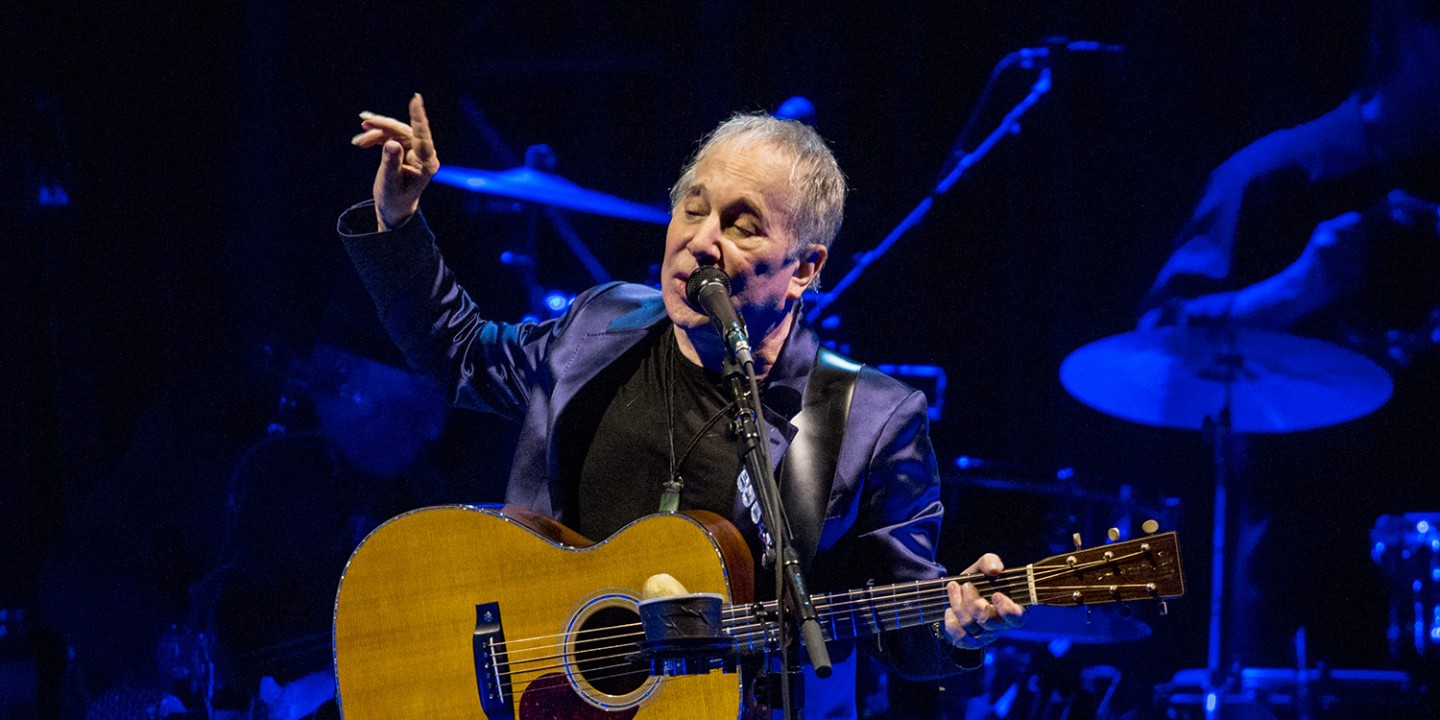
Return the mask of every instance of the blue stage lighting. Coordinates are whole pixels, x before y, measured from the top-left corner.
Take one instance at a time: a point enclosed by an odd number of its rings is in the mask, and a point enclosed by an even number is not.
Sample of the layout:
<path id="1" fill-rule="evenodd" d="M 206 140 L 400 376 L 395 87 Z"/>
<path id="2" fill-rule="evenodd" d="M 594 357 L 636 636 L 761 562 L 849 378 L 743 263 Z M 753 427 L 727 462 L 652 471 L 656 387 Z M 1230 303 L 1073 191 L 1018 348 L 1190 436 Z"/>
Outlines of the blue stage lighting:
<path id="1" fill-rule="evenodd" d="M 559 313 L 566 309 L 573 300 L 573 296 L 567 294 L 559 291 L 553 291 L 545 295 L 544 303 L 547 308 L 554 313 Z"/>

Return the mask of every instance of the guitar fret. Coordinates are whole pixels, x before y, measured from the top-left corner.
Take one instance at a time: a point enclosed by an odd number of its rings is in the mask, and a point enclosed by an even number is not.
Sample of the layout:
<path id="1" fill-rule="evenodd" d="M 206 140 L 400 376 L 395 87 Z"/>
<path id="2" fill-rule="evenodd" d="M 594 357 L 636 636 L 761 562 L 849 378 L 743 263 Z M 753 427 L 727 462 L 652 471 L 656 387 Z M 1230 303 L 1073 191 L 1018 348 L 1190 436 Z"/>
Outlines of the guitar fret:
<path id="1" fill-rule="evenodd" d="M 897 587 L 891 584 L 891 602 L 895 609 L 895 627 L 890 629 L 898 629 L 903 626 L 902 621 L 902 614 L 904 609 L 908 604 L 908 602 L 896 602 L 897 594 Z"/>
<path id="2" fill-rule="evenodd" d="M 857 637 L 859 633 L 858 625 L 856 615 L 856 604 L 853 590 L 847 590 L 846 593 L 850 609 L 849 614 L 851 625 L 851 637 Z"/>
<path id="3" fill-rule="evenodd" d="M 916 603 L 917 607 L 918 624 L 925 624 L 924 607 L 924 602 L 922 601 Z M 920 581 L 914 581 L 914 587 L 913 596 L 917 598 L 921 597 Z"/>
<path id="4" fill-rule="evenodd" d="M 875 604 L 873 585 L 867 587 L 867 600 L 869 611 L 869 619 L 871 626 L 871 632 L 877 633 L 884 629 Z"/>
<path id="5" fill-rule="evenodd" d="M 959 577 L 878 585 L 871 581 L 863 587 L 819 595 L 815 599 L 821 618 L 822 634 L 829 640 L 847 639 L 920 625 L 942 619 L 948 593 L 943 585 L 950 580 L 967 581 L 975 578 Z M 1175 597 L 1184 592 L 1182 586 L 1155 592 L 1150 574 L 1143 577 L 1143 582 L 1116 582 L 1116 578 L 1107 576 L 1103 583 L 1077 582 L 1072 578 L 1077 569 L 1110 567 L 1142 557 L 1161 558 L 1163 571 L 1178 575 L 1178 559 L 1172 534 L 1149 538 L 1139 551 L 1128 549 L 1135 541 L 1107 547 L 1103 556 L 1097 551 L 1082 551 L 1080 564 L 1059 564 L 1071 556 L 1058 556 L 1006 572 L 1005 577 L 1018 587 L 1012 588 L 1013 598 L 1022 605 L 1049 604 L 1071 604 L 1074 593 L 1084 592 L 1084 602 L 1097 602 L 1096 595 L 1108 587 L 1110 594 L 1098 602 L 1117 602 L 1116 591 L 1143 591 L 1147 597 L 1173 593 Z M 747 634 L 746 643 L 752 651 L 766 648 L 772 641 L 762 629 L 759 639 Z M 1127 554 L 1118 554 L 1117 548 L 1125 547 Z M 1131 597 L 1141 597 L 1141 592 L 1129 592 Z M 757 605 L 754 611 L 763 612 Z"/>

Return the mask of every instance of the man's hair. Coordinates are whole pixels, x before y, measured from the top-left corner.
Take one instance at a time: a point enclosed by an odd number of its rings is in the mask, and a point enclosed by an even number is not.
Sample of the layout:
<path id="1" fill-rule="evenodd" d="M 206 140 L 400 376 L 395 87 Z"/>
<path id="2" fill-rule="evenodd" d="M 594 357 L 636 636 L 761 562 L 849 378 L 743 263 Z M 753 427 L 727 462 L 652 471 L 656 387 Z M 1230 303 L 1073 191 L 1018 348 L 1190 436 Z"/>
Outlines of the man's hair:
<path id="1" fill-rule="evenodd" d="M 686 163 L 679 178 L 670 191 L 671 210 L 681 202 L 694 183 L 696 166 L 714 148 L 732 141 L 743 145 L 764 144 L 787 154 L 791 158 L 790 183 L 796 194 L 796 203 L 791 213 L 788 229 L 792 237 L 789 258 L 799 258 L 810 244 L 817 243 L 830 247 L 842 223 L 846 189 L 845 178 L 828 146 L 814 129 L 798 121 L 780 119 L 763 113 L 741 113 L 730 117 L 703 138 L 696 152 Z"/>

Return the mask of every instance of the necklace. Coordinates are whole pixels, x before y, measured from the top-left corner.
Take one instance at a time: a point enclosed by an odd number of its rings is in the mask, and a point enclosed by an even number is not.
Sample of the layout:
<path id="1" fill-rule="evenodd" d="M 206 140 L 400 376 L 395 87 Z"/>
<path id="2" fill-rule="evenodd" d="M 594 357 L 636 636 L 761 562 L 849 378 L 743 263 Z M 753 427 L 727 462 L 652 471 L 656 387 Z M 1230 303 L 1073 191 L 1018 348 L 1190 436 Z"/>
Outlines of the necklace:
<path id="1" fill-rule="evenodd" d="M 684 462 L 709 430 L 734 407 L 734 400 L 730 401 L 709 417 L 689 440 L 681 453 L 677 456 L 675 450 L 674 388 L 677 370 L 678 341 L 672 324 L 662 341 L 664 358 L 662 362 L 665 393 L 670 473 L 662 485 L 663 489 L 658 511 L 664 513 L 676 512 L 678 508 L 685 481 L 680 471 Z"/>

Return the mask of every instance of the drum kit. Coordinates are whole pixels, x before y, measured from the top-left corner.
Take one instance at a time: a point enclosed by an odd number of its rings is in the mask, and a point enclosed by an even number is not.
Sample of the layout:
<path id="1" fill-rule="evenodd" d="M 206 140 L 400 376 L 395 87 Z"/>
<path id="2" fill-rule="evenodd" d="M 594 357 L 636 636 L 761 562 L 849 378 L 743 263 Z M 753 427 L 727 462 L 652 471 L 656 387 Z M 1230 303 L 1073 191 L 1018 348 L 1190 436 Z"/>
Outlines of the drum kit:
<path id="1" fill-rule="evenodd" d="M 1059 375 L 1065 391 L 1083 404 L 1107 415 L 1146 426 L 1203 432 L 1211 451 L 1214 506 L 1205 668 L 1181 670 L 1155 695 L 1167 717 L 1321 718 L 1317 708 L 1339 708 L 1347 701 L 1368 707 L 1413 708 L 1415 684 L 1404 671 L 1327 669 L 1322 666 L 1287 668 L 1242 668 L 1241 658 L 1229 656 L 1226 585 L 1234 558 L 1234 510 L 1227 495 L 1234 489 L 1232 434 L 1279 434 L 1337 425 L 1365 416 L 1388 402 L 1394 387 L 1388 372 L 1364 356 L 1318 339 L 1218 325 L 1154 327 L 1107 337 L 1073 350 L 1061 364 Z M 1069 714 L 1079 697 L 1109 703 L 1120 671 L 1097 663 L 1069 674 L 1110 672 L 1099 691 L 1085 692 L 1076 684 L 1069 697 L 1034 695 L 1039 676 L 1024 668 L 1061 655 L 1071 646 L 1118 644 L 1150 637 L 1151 627 L 1135 617 L 1062 608 L 1031 607 L 1025 627 L 1006 636 L 1018 644 L 996 655 L 995 664 L 1009 666 L 987 672 L 986 691 L 968 700 L 964 718 L 1004 717 L 1028 691 L 1030 704 L 1049 702 Z M 1427 616 L 1430 606 L 1440 607 L 1440 553 L 1440 517 L 1405 516 L 1381 522 L 1375 532 L 1374 558 L 1406 592 L 1394 606 L 1403 617 L 1391 623 L 1415 632 L 1395 642 L 1426 648 L 1432 632 L 1440 644 L 1440 620 Z M 1031 473 L 1003 463 L 961 457 L 957 482 L 970 487 L 1049 497 L 1056 505 L 1082 509 L 1079 515 L 1108 513 L 1120 528 L 1128 528 L 1132 514 L 1146 514 L 1172 524 L 1180 501 L 1173 497 L 1149 504 L 1137 502 L 1130 485 L 1113 495 L 1080 486 L 1069 468 L 1042 482 L 1021 479 Z M 1037 705 L 1027 717 L 1057 717 Z M 1101 704 L 1085 714 L 1106 717 Z M 1025 649 L 1041 642 L 1049 653 Z M 1068 522 L 1087 522 L 1072 512 Z"/>
<path id="2" fill-rule="evenodd" d="M 1172 717 L 1293 717 L 1305 720 L 1345 701 L 1411 708 L 1412 684 L 1406 672 L 1378 670 L 1335 670 L 1306 666 L 1303 627 L 1297 635 L 1298 666 L 1294 668 L 1244 668 L 1239 657 L 1231 657 L 1224 622 L 1238 615 L 1226 612 L 1228 570 L 1235 561 L 1235 529 L 1226 527 L 1233 517 L 1228 495 L 1233 488 L 1232 433 L 1259 434 L 1288 433 L 1341 424 L 1367 415 L 1388 402 L 1394 387 L 1388 372 L 1364 356 L 1318 339 L 1218 325 L 1148 328 L 1104 338 L 1075 350 L 1062 363 L 1059 376 L 1065 389 L 1080 402 L 1107 415 L 1150 426 L 1204 432 L 1212 453 L 1213 490 L 1212 547 L 1206 668 L 1180 671 L 1162 690 Z"/>

